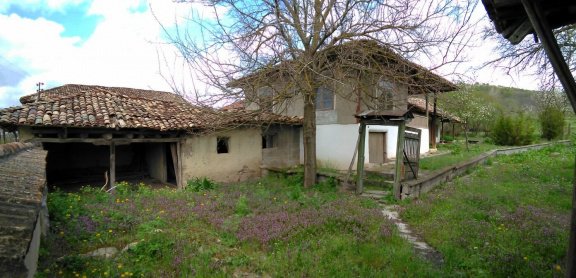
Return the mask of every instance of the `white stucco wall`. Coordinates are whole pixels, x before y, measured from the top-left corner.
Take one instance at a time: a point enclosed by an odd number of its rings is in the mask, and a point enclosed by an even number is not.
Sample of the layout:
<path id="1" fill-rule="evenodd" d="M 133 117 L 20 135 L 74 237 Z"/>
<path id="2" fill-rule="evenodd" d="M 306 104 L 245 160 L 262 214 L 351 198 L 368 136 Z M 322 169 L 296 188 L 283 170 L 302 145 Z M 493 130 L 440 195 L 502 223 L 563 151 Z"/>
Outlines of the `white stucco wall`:
<path id="1" fill-rule="evenodd" d="M 318 125 L 316 134 L 317 150 L 317 158 L 319 165 L 342 170 L 347 170 L 355 151 L 358 135 L 359 124 L 332 124 L 330 125 Z M 396 154 L 398 127 L 392 126 L 388 126 L 368 125 L 366 133 L 375 132 L 387 132 L 386 152 L 389 158 L 395 158 Z M 420 149 L 421 153 L 425 153 L 429 151 L 429 133 L 428 129 L 422 129 L 421 138 L 421 145 Z M 369 134 L 367 134 L 365 144 L 365 160 L 367 164 L 369 160 Z M 303 164 L 303 141 L 301 138 L 300 143 L 300 160 Z M 353 166 L 356 169 L 356 159 Z"/>
<path id="2" fill-rule="evenodd" d="M 354 154 L 358 135 L 358 124 L 333 124 L 329 125 L 318 125 L 316 133 L 317 151 L 317 160 L 320 166 L 324 166 L 339 169 L 347 169 Z"/>
<path id="3" fill-rule="evenodd" d="M 261 130 L 258 128 L 240 128 L 209 135 L 192 136 L 183 141 L 182 148 L 183 183 L 195 177 L 207 177 L 218 182 L 235 182 L 260 177 L 260 166 L 262 159 L 262 143 Z M 229 137 L 229 153 L 217 154 L 217 138 L 218 136 Z"/>

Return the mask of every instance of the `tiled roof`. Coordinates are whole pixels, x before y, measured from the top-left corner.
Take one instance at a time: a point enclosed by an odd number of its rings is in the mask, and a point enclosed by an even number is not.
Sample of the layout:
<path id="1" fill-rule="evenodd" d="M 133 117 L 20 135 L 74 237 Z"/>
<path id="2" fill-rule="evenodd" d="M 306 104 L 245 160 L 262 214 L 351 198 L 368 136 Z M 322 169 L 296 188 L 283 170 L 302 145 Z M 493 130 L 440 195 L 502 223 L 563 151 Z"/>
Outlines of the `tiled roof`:
<path id="1" fill-rule="evenodd" d="M 414 95 L 433 92 L 445 92 L 457 90 L 457 86 L 443 77 L 403 57 L 388 47 L 373 40 L 354 40 L 320 50 L 318 55 L 327 59 L 326 69 L 338 69 L 365 71 L 372 74 L 379 74 L 387 80 L 406 86 L 409 94 Z M 292 60 L 288 60 L 256 71 L 238 79 L 232 80 L 227 86 L 239 88 L 269 86 L 271 81 L 275 78 L 285 78 L 296 72 L 300 72 L 298 63 Z"/>
<path id="2" fill-rule="evenodd" d="M 188 103 L 185 99 L 179 95 L 169 92 L 149 90 L 120 87 L 110 87 L 91 85 L 68 84 L 58 87 L 56 87 L 42 91 L 40 95 L 40 100 L 54 100 L 64 98 L 68 98 L 87 93 L 88 92 L 96 92 L 107 93 L 132 98 L 137 98 L 141 99 Z M 23 104 L 29 103 L 37 101 L 38 94 L 32 94 L 20 98 L 20 102 Z"/>
<path id="3" fill-rule="evenodd" d="M 408 99 L 408 103 L 410 110 L 415 110 L 416 112 L 425 113 L 426 111 L 426 103 L 425 99 L 423 99 L 415 97 L 409 97 Z M 462 122 L 460 118 L 442 110 L 442 109 L 437 108 L 436 111 L 437 116 L 438 116 L 444 119 L 447 119 L 453 122 L 460 123 Z M 429 103 L 428 108 L 428 112 L 430 113 L 434 113 L 434 111 L 432 103 Z"/>
<path id="4" fill-rule="evenodd" d="M 30 143 L 9 143 L 0 145 L 0 277 L 25 277 L 26 269 L 24 260 L 29 248 L 36 222 L 40 211 L 45 185 L 45 171 L 46 151 Z"/>
<path id="5" fill-rule="evenodd" d="M 244 121 L 251 124 L 265 120 L 278 123 L 297 124 L 298 119 L 274 115 L 244 115 L 239 112 L 216 111 L 210 108 L 195 106 L 185 100 L 181 97 L 172 93 L 126 88 L 80 85 L 65 85 L 42 92 L 39 98 L 36 94 L 27 96 L 21 98 L 22 106 L 0 109 L 0 125 L 9 126 L 21 125 L 26 126 L 84 127 L 136 129 L 169 130 L 184 130 L 208 128 L 213 128 L 221 125 L 238 124 Z"/>
<path id="6" fill-rule="evenodd" d="M 228 110 L 243 109 L 245 106 L 245 101 L 243 100 L 239 100 L 232 103 L 221 108 L 221 110 Z"/>

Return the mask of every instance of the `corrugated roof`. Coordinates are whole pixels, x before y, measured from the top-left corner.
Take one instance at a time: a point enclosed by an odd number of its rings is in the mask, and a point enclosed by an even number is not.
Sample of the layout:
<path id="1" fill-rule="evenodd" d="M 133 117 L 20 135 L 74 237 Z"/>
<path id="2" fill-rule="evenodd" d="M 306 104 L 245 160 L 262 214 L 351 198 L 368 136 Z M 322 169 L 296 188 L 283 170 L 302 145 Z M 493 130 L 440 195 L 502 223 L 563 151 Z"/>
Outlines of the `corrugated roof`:
<path id="1" fill-rule="evenodd" d="M 297 124 L 301 123 L 301 119 L 286 117 L 274 114 L 257 116 L 236 111 L 217 111 L 210 108 L 195 106 L 185 100 L 181 97 L 172 93 L 137 89 L 86 85 L 65 85 L 42 92 L 39 97 L 35 94 L 26 96 L 21 98 L 22 106 L 0 109 L 0 125 L 9 126 L 35 126 L 116 128 L 117 129 L 149 129 L 163 131 L 172 130 L 211 129 L 230 124 L 256 124 L 263 121 L 278 123 Z"/>

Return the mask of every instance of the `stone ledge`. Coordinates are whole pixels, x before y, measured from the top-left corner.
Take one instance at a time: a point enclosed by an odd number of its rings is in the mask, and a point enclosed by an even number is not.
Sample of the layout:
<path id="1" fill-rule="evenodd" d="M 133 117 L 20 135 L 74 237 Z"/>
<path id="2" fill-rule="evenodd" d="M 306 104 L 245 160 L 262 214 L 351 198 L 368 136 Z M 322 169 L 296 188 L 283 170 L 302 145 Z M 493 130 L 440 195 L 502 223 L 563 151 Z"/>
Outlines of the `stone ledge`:
<path id="1" fill-rule="evenodd" d="M 0 147 L 0 158 L 10 156 L 10 155 L 18 153 L 18 152 L 32 148 L 36 146 L 34 143 L 32 143 L 12 142 L 14 143 L 1 144 Z"/>
<path id="2" fill-rule="evenodd" d="M 499 155 L 508 155 L 531 150 L 537 150 L 555 144 L 562 144 L 567 145 L 572 143 L 568 140 L 561 141 L 508 148 L 489 151 L 471 159 L 433 172 L 416 180 L 402 182 L 401 195 L 401 199 L 416 198 L 425 193 L 431 190 L 440 184 L 450 181 L 459 176 L 465 175 L 467 171 L 480 164 L 484 164 L 490 158 Z"/>

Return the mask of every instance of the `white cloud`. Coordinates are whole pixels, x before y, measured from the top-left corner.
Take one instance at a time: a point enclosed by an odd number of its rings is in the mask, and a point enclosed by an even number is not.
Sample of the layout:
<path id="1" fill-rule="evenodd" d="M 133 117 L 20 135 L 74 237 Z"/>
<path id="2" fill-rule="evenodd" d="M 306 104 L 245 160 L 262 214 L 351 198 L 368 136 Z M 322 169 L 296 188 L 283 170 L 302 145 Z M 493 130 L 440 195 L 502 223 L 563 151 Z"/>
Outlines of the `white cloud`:
<path id="1" fill-rule="evenodd" d="M 27 77 L 21 80 L 17 86 L 7 87 L 0 87 L 0 107 L 18 104 L 14 101 L 23 95 L 33 93 L 35 89 L 34 83 L 41 81 L 47 84 L 58 85 L 70 83 L 92 84 L 110 86 L 119 86 L 172 91 L 171 87 L 160 75 L 159 55 L 168 62 L 160 61 L 163 65 L 162 73 L 173 75 L 178 84 L 188 83 L 189 76 L 184 71 L 168 67 L 181 64 L 173 46 L 162 42 L 162 29 L 148 8 L 143 13 L 140 4 L 146 4 L 137 1 L 115 1 L 113 5 L 104 1 L 94 1 L 88 12 L 103 16 L 91 36 L 80 45 L 78 37 L 61 37 L 65 27 L 53 21 L 40 18 L 34 20 L 21 17 L 15 14 L 9 15 L 0 14 L 0 26 L 10 26 L 10 28 L 0 28 L 0 52 L 3 57 L 28 73 Z M 151 0 L 150 4 L 158 18 L 167 20 L 166 26 L 170 26 L 174 21 L 168 21 L 170 17 L 184 19 L 189 6 L 158 0 Z M 61 4 L 66 1 L 56 1 L 54 5 Z"/>

